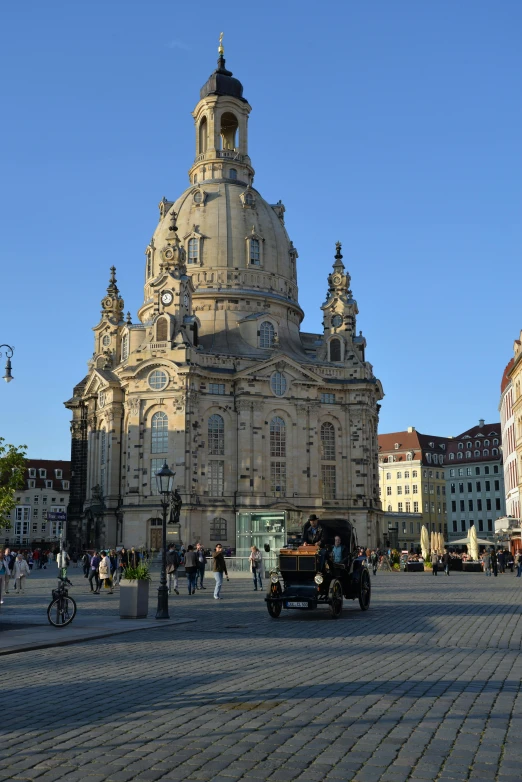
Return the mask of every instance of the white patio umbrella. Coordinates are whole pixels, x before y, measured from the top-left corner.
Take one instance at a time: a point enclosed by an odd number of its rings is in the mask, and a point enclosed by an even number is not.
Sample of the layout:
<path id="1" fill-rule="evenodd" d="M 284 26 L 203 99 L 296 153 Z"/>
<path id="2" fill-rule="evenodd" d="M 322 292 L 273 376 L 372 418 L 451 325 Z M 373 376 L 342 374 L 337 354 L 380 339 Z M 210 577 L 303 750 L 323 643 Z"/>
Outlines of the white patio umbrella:
<path id="1" fill-rule="evenodd" d="M 430 551 L 434 551 L 436 548 L 435 533 L 432 531 L 430 535 Z"/>
<path id="2" fill-rule="evenodd" d="M 443 535 L 442 533 L 438 533 L 438 544 L 439 552 L 442 554 L 444 551 L 445 544 Z"/>
<path id="3" fill-rule="evenodd" d="M 428 531 L 425 525 L 423 525 L 421 531 L 421 537 L 420 542 L 422 555 L 425 560 L 429 552 L 429 536 Z"/>
<path id="4" fill-rule="evenodd" d="M 472 560 L 477 562 L 478 558 L 478 545 L 477 534 L 475 526 L 472 526 L 469 531 L 469 540 L 468 551 Z"/>

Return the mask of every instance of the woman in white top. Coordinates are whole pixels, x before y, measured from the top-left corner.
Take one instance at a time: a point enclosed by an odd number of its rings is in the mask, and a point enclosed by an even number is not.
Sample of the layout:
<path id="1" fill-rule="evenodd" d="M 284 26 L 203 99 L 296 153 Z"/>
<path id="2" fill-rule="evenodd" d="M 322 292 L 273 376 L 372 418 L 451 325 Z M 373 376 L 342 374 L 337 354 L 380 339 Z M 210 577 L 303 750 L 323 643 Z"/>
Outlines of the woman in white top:
<path id="1" fill-rule="evenodd" d="M 108 594 L 113 594 L 112 582 L 111 573 L 111 566 L 110 559 L 105 550 L 101 552 L 102 557 L 101 561 L 99 565 L 99 576 L 100 580 L 104 582 L 104 588 L 110 590 Z"/>
<path id="2" fill-rule="evenodd" d="M 18 554 L 13 567 L 12 575 L 15 581 L 15 589 L 17 589 L 19 595 L 25 592 L 25 577 L 30 575 L 30 569 L 27 562 L 24 558 L 22 554 Z"/>

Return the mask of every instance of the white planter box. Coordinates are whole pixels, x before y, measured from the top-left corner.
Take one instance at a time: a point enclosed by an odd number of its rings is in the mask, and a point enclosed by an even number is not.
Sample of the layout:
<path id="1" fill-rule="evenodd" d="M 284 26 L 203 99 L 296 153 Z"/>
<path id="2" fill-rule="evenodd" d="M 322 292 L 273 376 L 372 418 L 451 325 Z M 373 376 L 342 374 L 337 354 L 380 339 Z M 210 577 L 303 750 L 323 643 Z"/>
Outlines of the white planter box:
<path id="1" fill-rule="evenodd" d="M 146 618 L 148 614 L 149 590 L 149 586 L 150 582 L 145 580 L 132 580 L 122 579 L 119 585 L 120 603 L 120 618 L 126 618 L 133 619 Z"/>

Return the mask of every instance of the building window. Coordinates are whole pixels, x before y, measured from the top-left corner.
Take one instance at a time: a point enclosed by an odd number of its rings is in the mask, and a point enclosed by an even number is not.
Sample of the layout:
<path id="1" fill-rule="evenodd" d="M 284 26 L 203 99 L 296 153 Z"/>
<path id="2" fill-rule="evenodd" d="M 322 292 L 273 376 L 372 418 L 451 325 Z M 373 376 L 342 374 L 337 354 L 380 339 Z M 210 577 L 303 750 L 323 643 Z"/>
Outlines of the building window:
<path id="1" fill-rule="evenodd" d="M 493 531 L 493 523 L 491 519 L 488 519 L 487 523 L 489 532 Z"/>
<path id="2" fill-rule="evenodd" d="M 224 420 L 222 416 L 217 414 L 212 414 L 208 420 L 208 451 L 209 455 L 224 455 Z"/>
<path id="3" fill-rule="evenodd" d="M 270 492 L 278 494 L 286 494 L 286 462 L 280 461 L 272 461 L 271 464 L 270 487 Z"/>
<path id="4" fill-rule="evenodd" d="M 412 488 L 412 492 L 413 494 L 417 494 L 418 492 L 418 486 L 417 484 L 413 484 Z"/>
<path id="5" fill-rule="evenodd" d="M 402 479 L 402 472 L 400 471 L 399 470 L 396 474 L 396 476 L 398 480 Z"/>
<path id="6" fill-rule="evenodd" d="M 259 348 L 272 348 L 274 344 L 275 329 L 272 323 L 268 321 L 261 322 L 259 333 Z"/>
<path id="7" fill-rule="evenodd" d="M 62 470 L 60 469 L 56 469 L 55 472 L 55 477 L 58 479 L 62 479 Z"/>
<path id="8" fill-rule="evenodd" d="M 237 180 L 237 170 L 233 168 L 232 167 L 229 171 L 229 178 L 235 180 Z"/>
<path id="9" fill-rule="evenodd" d="M 163 371 L 159 370 L 155 370 L 149 375 L 148 382 L 150 387 L 154 390 L 161 390 L 165 388 L 167 384 L 168 380 L 168 375 Z"/>
<path id="10" fill-rule="evenodd" d="M 285 377 L 283 373 L 277 371 L 272 374 L 271 379 L 271 387 L 272 391 L 275 395 L 279 397 L 283 396 L 286 391 L 287 386 L 287 382 Z"/>
<path id="11" fill-rule="evenodd" d="M 38 508 L 34 508 L 33 511 L 33 519 L 36 518 L 38 518 Z"/>
<path id="12" fill-rule="evenodd" d="M 105 429 L 102 429 L 100 435 L 100 464 L 103 465 L 106 463 L 106 433 Z"/>
<path id="13" fill-rule="evenodd" d="M 336 466 L 334 465 L 323 464 L 321 467 L 322 489 L 322 498 L 325 500 L 330 500 L 335 499 L 336 483 Z"/>
<path id="14" fill-rule="evenodd" d="M 392 505 L 388 505 L 387 508 L 388 512 L 392 512 Z"/>
<path id="15" fill-rule="evenodd" d="M 223 383 L 209 383 L 208 389 L 208 393 L 212 394 L 221 395 L 225 394 L 225 384 Z"/>
<path id="16" fill-rule="evenodd" d="M 261 266 L 260 244 L 260 240 L 253 238 L 250 241 L 250 264 L 252 265 Z"/>
<path id="17" fill-rule="evenodd" d="M 223 541 L 227 539 L 227 521 L 223 518 L 218 517 L 213 519 L 210 523 L 210 541 Z"/>
<path id="18" fill-rule="evenodd" d="M 392 494 L 392 488 L 391 486 L 387 486 L 386 488 L 386 492 L 387 496 L 391 496 Z"/>
<path id="19" fill-rule="evenodd" d="M 220 460 L 211 460 L 208 465 L 208 491 L 209 495 L 215 497 L 223 495 L 224 489 L 224 461 Z"/>
<path id="20" fill-rule="evenodd" d="M 405 485 L 404 488 L 404 494 L 410 494 L 410 487 L 409 485 Z"/>
<path id="21" fill-rule="evenodd" d="M 151 423 L 151 453 L 168 453 L 168 415 L 161 411 L 156 413 L 152 416 Z"/>
<path id="22" fill-rule="evenodd" d="M 488 449 L 484 449 L 483 451 L 483 455 L 484 457 L 488 457 L 489 455 L 489 451 Z"/>
<path id="23" fill-rule="evenodd" d="M 39 500 L 39 495 L 34 495 L 33 499 L 33 503 L 36 504 L 38 504 Z"/>
<path id="24" fill-rule="evenodd" d="M 461 519 L 461 531 L 464 532 L 466 531 L 466 523 L 465 519 Z"/>
<path id="25" fill-rule="evenodd" d="M 418 513 L 419 511 L 419 504 L 416 500 L 413 504 L 413 511 L 414 513 Z"/>
<path id="26" fill-rule="evenodd" d="M 334 404 L 335 402 L 335 394 L 331 393 L 322 393 L 321 396 L 321 403 L 326 404 Z"/>
<path id="27" fill-rule="evenodd" d="M 62 481 L 62 486 L 64 490 L 69 490 L 69 485 L 70 487 L 69 481 Z"/>
<path id="28" fill-rule="evenodd" d="M 411 503 L 410 502 L 406 502 L 405 505 L 405 509 L 406 513 L 410 513 L 411 505 Z"/>
<path id="29" fill-rule="evenodd" d="M 36 478 L 36 469 L 34 468 L 29 468 L 29 477 L 32 478 Z"/>
<path id="30" fill-rule="evenodd" d="M 128 359 L 129 351 L 129 338 L 128 334 L 125 334 L 122 339 L 122 361 L 124 361 Z"/>
<path id="31" fill-rule="evenodd" d="M 29 479 L 31 480 L 28 480 L 28 488 L 35 488 L 36 486 L 36 482 L 37 481 Z"/>
<path id="32" fill-rule="evenodd" d="M 270 457 L 286 457 L 286 429 L 284 420 L 278 416 L 275 416 L 270 423 Z"/>
<path id="33" fill-rule="evenodd" d="M 386 475 L 386 480 L 391 480 L 392 474 L 389 472 L 387 472 Z"/>
<path id="34" fill-rule="evenodd" d="M 397 494 L 400 495 L 402 494 L 402 486 L 398 485 L 400 486 L 397 486 Z"/>
<path id="35" fill-rule="evenodd" d="M 188 264 L 197 264 L 199 260 L 199 240 L 196 238 L 190 238 L 188 244 L 188 251 L 187 256 Z"/>
<path id="36" fill-rule="evenodd" d="M 321 425 L 320 435 L 321 439 L 321 459 L 328 461 L 335 461 L 335 430 L 334 425 L 330 422 L 326 422 Z"/>
<path id="37" fill-rule="evenodd" d="M 476 457 L 480 457 L 480 451 L 476 450 L 474 453 L 475 458 Z"/>
<path id="38" fill-rule="evenodd" d="M 416 470 L 415 469 L 412 473 L 412 478 L 417 478 L 418 476 L 418 474 Z"/>
<path id="39" fill-rule="evenodd" d="M 150 490 L 151 494 L 155 495 L 159 494 L 157 486 L 156 475 L 162 468 L 165 460 L 162 458 L 151 459 L 150 482 Z"/>
<path id="40" fill-rule="evenodd" d="M 161 317 L 157 320 L 156 327 L 156 339 L 158 342 L 167 341 L 168 337 L 168 322 L 165 317 Z"/>
<path id="41" fill-rule="evenodd" d="M 398 504 L 398 512 L 401 513 L 403 512 L 403 504 L 404 503 L 400 502 Z"/>
<path id="42" fill-rule="evenodd" d="M 492 448 L 492 456 L 498 456 L 498 449 L 496 448 Z"/>
<path id="43" fill-rule="evenodd" d="M 454 455 L 455 454 L 451 453 L 449 455 L 449 460 L 454 460 Z"/>
<path id="44" fill-rule="evenodd" d="M 330 341 L 329 345 L 330 355 L 330 362 L 341 362 L 341 344 L 339 339 L 335 338 Z"/>

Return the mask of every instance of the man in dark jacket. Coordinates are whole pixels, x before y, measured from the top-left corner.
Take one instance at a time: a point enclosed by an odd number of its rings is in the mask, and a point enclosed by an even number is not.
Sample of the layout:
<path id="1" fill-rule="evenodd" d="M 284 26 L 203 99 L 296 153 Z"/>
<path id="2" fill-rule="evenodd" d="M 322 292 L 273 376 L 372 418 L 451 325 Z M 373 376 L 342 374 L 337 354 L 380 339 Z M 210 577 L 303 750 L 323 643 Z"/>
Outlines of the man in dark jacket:
<path id="1" fill-rule="evenodd" d="M 101 581 L 99 577 L 99 567 L 101 559 L 97 550 L 90 561 L 90 570 L 89 577 L 90 589 L 94 594 L 98 594 L 101 586 Z M 95 582 L 95 589 L 93 589 L 93 579 Z"/>
<path id="2" fill-rule="evenodd" d="M 442 560 L 444 568 L 444 572 L 445 572 L 448 577 L 449 575 L 450 560 L 451 558 L 449 552 L 445 550 Z"/>
<path id="3" fill-rule="evenodd" d="M 140 555 L 138 551 L 137 552 L 133 546 L 128 554 L 128 563 L 130 567 L 137 567 L 140 563 Z"/>
<path id="4" fill-rule="evenodd" d="M 498 575 L 498 565 L 497 554 L 495 549 L 494 548 L 491 552 L 491 565 L 493 572 L 493 574 L 496 578 Z"/>
<path id="5" fill-rule="evenodd" d="M 311 514 L 308 520 L 303 527 L 302 540 L 303 545 L 322 545 L 324 534 L 323 528 L 319 524 L 318 518 L 315 514 Z"/>
<path id="6" fill-rule="evenodd" d="M 224 574 L 229 582 L 229 579 L 222 547 L 221 544 L 217 544 L 213 556 L 213 570 L 216 583 L 214 593 L 214 599 L 221 600 L 220 592 L 223 582 Z"/>
<path id="7" fill-rule="evenodd" d="M 204 579 L 205 569 L 207 561 L 203 547 L 200 542 L 196 546 L 197 571 L 196 574 L 196 588 L 201 590 L 202 589 L 206 589 L 203 584 Z"/>
<path id="8" fill-rule="evenodd" d="M 166 570 L 168 578 L 168 590 L 170 595 L 172 590 L 179 596 L 178 585 L 178 577 L 177 572 L 180 562 L 179 556 L 173 544 L 169 544 L 166 560 Z"/>

